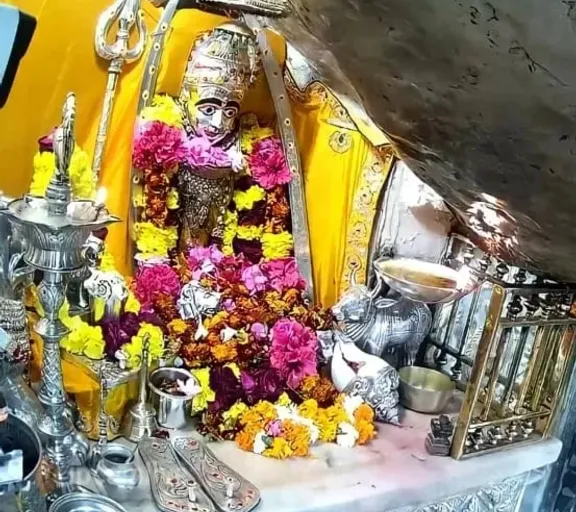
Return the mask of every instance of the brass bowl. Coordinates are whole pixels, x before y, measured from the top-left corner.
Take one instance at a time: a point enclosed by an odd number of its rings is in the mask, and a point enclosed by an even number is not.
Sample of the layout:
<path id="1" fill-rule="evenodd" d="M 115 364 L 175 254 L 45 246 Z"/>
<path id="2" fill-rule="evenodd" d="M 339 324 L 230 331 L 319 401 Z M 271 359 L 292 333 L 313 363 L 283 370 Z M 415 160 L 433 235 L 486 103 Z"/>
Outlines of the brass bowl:
<path id="1" fill-rule="evenodd" d="M 480 284 L 477 278 L 467 267 L 457 270 L 440 264 L 427 262 L 408 258 L 388 259 L 382 258 L 374 262 L 374 268 L 379 277 L 391 288 L 405 297 L 414 301 L 426 303 L 446 303 L 458 299 L 474 290 Z"/>
<path id="2" fill-rule="evenodd" d="M 407 408 L 419 412 L 429 414 L 438 414 L 444 410 L 453 395 L 455 384 L 449 377 L 438 371 L 423 367 L 407 366 L 399 370 L 400 383 L 399 387 L 400 399 L 400 403 Z"/>

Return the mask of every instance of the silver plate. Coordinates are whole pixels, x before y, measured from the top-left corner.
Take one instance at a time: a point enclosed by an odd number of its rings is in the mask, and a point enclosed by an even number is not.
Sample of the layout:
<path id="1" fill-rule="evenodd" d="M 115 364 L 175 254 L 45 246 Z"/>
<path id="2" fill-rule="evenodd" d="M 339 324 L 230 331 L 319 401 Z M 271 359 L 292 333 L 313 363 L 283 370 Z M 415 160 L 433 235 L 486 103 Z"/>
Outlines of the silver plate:
<path id="1" fill-rule="evenodd" d="M 157 507 L 163 512 L 215 512 L 214 506 L 197 482 L 185 469 L 181 467 L 169 441 L 163 439 L 146 437 L 138 445 L 140 455 L 144 462 L 149 475 L 151 488 Z M 195 486 L 196 501 L 192 504 L 189 499 L 188 489 L 191 485 Z"/>
<path id="2" fill-rule="evenodd" d="M 178 438 L 173 441 L 174 449 L 187 468 L 198 481 L 221 512 L 248 512 L 254 509 L 260 502 L 260 493 L 256 487 L 228 466 L 219 460 L 203 442 L 192 438 Z M 226 495 L 228 489 L 231 493 Z"/>
<path id="3" fill-rule="evenodd" d="M 50 512 L 126 512 L 126 509 L 111 499 L 100 495 L 85 493 L 71 493 L 63 496 L 56 500 L 50 508 Z"/>

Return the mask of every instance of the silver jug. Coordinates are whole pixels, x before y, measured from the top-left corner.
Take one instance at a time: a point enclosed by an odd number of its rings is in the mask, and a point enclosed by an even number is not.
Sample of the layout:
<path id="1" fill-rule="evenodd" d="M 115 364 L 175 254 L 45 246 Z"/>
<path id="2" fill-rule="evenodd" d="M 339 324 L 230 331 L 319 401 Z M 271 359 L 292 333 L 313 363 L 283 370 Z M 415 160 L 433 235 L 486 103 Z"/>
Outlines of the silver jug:
<path id="1" fill-rule="evenodd" d="M 191 379 L 198 384 L 194 376 L 189 371 L 179 368 L 162 367 L 151 373 L 148 383 L 151 393 L 151 398 L 152 404 L 157 412 L 157 417 L 158 425 L 166 428 L 175 429 L 181 429 L 186 426 L 191 417 L 191 406 L 194 395 L 185 395 L 181 396 L 173 395 L 160 390 L 161 381 L 166 380 L 173 382 L 179 380 L 186 382 Z"/>
<path id="2" fill-rule="evenodd" d="M 115 443 L 113 444 L 108 444 L 104 449 L 101 457 L 96 466 L 96 474 L 102 482 L 109 497 L 117 501 L 123 501 L 129 498 L 132 491 L 138 486 L 139 480 L 139 472 L 135 462 L 134 451 L 126 446 Z"/>

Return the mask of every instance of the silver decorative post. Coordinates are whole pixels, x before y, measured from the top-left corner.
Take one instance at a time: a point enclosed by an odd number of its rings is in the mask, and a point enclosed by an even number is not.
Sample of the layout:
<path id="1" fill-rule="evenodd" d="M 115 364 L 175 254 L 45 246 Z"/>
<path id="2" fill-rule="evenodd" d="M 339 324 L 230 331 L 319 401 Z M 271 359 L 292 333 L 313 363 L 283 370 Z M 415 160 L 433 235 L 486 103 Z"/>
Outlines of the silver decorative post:
<path id="1" fill-rule="evenodd" d="M 73 425 L 63 384 L 60 356 L 60 341 L 69 331 L 57 316 L 64 302 L 66 290 L 65 276 L 84 265 L 83 247 L 90 233 L 120 219 L 108 214 L 103 205 L 97 205 L 92 201 L 72 201 L 69 177 L 69 165 L 75 144 L 74 131 L 76 103 L 74 94 L 69 93 L 63 109 L 63 120 L 54 137 L 54 151 L 56 158 L 56 169 L 48 187 L 45 198 L 29 196 L 11 202 L 6 209 L 1 211 L 25 240 L 24 262 L 43 272 L 43 279 L 38 289 L 39 299 L 45 314 L 34 328 L 44 341 L 42 375 L 39 399 L 45 409 L 38 422 L 38 430 L 42 435 L 48 460 L 55 466 L 55 496 L 71 491 L 70 471 L 74 449 L 82 445 Z"/>
<path id="2" fill-rule="evenodd" d="M 116 0 L 112 5 L 102 13 L 97 22 L 95 37 L 95 49 L 98 56 L 105 60 L 110 61 L 107 84 L 97 135 L 92 166 L 95 178 L 98 179 L 102 164 L 102 159 L 106 144 L 118 81 L 123 67 L 126 62 L 138 60 L 143 53 L 146 36 L 146 28 L 140 12 L 140 0 Z M 117 21 L 116 39 L 113 45 L 108 42 L 112 26 Z M 129 48 L 130 33 L 134 30 L 138 38 L 134 48 Z"/>

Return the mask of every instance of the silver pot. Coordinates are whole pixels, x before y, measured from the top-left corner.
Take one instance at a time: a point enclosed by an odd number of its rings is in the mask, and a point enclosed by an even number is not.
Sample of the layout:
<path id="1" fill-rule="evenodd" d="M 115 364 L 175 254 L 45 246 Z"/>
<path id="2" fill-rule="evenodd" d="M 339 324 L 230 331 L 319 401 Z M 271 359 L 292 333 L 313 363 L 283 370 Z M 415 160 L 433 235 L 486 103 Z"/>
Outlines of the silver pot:
<path id="1" fill-rule="evenodd" d="M 166 428 L 175 429 L 180 429 L 186 426 L 191 416 L 191 405 L 193 396 L 176 396 L 162 391 L 159 387 L 162 381 L 166 379 L 172 381 L 180 380 L 185 381 L 192 379 L 196 381 L 195 377 L 187 370 L 179 368 L 165 367 L 158 369 L 151 373 L 148 383 L 151 391 L 151 400 L 157 412 L 157 420 L 159 425 Z"/>
<path id="2" fill-rule="evenodd" d="M 69 493 L 56 500 L 50 508 L 50 512 L 127 512 L 124 508 L 111 499 L 100 495 L 87 493 Z"/>
<path id="3" fill-rule="evenodd" d="M 139 480 L 139 472 L 135 463 L 133 450 L 125 446 L 118 444 L 109 444 L 104 449 L 101 457 L 96 467 L 96 475 L 101 479 L 106 491 L 107 495 L 116 500 L 122 501 L 128 498 L 133 490 L 138 486 Z"/>

